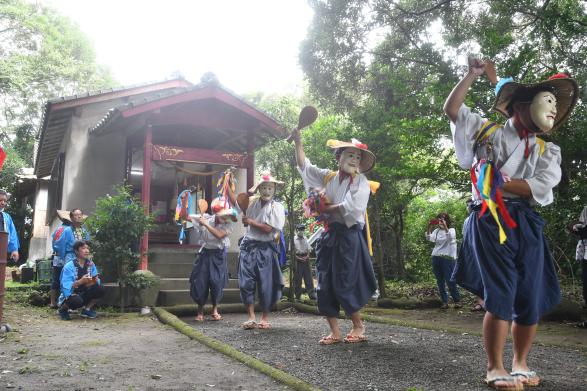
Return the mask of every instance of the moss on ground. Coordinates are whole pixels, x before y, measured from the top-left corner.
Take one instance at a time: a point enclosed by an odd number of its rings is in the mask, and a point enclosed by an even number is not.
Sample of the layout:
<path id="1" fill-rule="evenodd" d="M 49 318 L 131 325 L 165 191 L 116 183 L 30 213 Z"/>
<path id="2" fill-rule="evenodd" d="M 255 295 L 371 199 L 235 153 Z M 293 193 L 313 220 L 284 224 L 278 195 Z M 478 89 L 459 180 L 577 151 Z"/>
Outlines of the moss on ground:
<path id="1" fill-rule="evenodd" d="M 183 334 L 211 348 L 243 363 L 252 368 L 263 373 L 295 390 L 305 391 L 318 390 L 310 384 L 281 370 L 275 368 L 253 357 L 242 352 L 227 344 L 223 343 L 196 330 L 181 320 L 176 316 L 162 308 L 155 308 L 154 312 L 161 321 L 171 326 Z"/>

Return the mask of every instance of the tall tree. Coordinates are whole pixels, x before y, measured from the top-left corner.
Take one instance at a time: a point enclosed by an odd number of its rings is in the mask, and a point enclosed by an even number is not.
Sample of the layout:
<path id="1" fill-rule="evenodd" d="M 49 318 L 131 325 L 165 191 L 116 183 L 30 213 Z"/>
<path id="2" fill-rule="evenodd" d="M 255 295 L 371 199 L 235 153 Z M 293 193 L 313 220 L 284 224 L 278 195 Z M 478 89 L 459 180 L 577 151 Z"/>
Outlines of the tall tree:
<path id="1" fill-rule="evenodd" d="M 3 0 L 0 5 L 0 142 L 9 143 L 15 139 L 23 158 L 28 164 L 32 163 L 33 141 L 39 128 L 44 105 L 48 99 L 100 88 L 112 84 L 112 80 L 107 70 L 96 64 L 94 51 L 88 40 L 76 25 L 50 8 L 21 0 Z"/>
<path id="2" fill-rule="evenodd" d="M 406 209 L 412 200 L 428 188 L 449 182 L 455 190 L 467 190 L 468 175 L 456 167 L 449 141 L 450 134 L 448 121 L 442 112 L 442 103 L 465 69 L 464 58 L 469 52 L 493 59 L 501 76 L 510 76 L 522 81 L 534 81 L 542 79 L 556 71 L 567 70 L 584 86 L 586 79 L 587 52 L 586 48 L 587 22 L 585 2 L 577 0 L 543 1 L 505 0 L 480 3 L 472 0 L 309 0 L 316 14 L 301 48 L 300 61 L 310 83 L 311 91 L 324 106 L 346 115 L 359 130 L 362 141 L 374 146 L 379 161 L 373 175 L 383 183 L 379 202 L 375 204 L 384 233 L 383 248 L 391 276 L 401 277 L 405 275 L 403 234 Z M 585 204 L 585 189 L 579 186 L 580 173 L 585 174 L 585 159 L 579 155 L 585 148 L 585 107 L 581 101 L 573 118 L 563 130 L 551 137 L 563 147 L 565 179 L 559 188 L 565 206 L 556 204 L 551 210 L 559 210 L 565 216 L 581 202 Z M 484 80 L 475 85 L 466 102 L 486 115 L 493 99 L 489 83 Z M 565 219 L 557 212 L 560 232 L 560 221 Z M 495 120 L 504 120 L 492 114 Z"/>
<path id="3" fill-rule="evenodd" d="M 15 191 L 16 179 L 14 175 L 23 167 L 33 165 L 33 156 L 34 144 L 37 138 L 46 101 L 52 98 L 98 89 L 113 84 L 108 70 L 96 64 L 94 51 L 88 40 L 76 25 L 50 8 L 35 3 L 22 0 L 0 0 L 0 143 L 8 152 L 7 164 L 0 178 L 0 186 L 16 195 L 8 206 L 12 213 L 24 218 L 14 219 L 19 232 L 26 232 L 22 228 L 31 209 L 24 206 L 19 194 Z M 25 245 L 27 237 L 20 241 Z"/>

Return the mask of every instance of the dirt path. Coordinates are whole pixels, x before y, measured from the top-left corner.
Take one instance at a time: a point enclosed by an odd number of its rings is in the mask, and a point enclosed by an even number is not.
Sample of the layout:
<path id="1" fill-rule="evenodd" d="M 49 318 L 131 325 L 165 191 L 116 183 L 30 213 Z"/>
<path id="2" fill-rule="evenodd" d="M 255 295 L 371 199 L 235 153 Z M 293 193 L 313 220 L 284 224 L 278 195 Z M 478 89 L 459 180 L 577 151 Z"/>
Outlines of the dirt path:
<path id="1" fill-rule="evenodd" d="M 86 320 L 73 316 L 73 321 L 65 322 L 58 319 L 54 311 L 11 305 L 5 308 L 5 321 L 16 330 L 6 334 L 0 334 L 0 389 L 31 390 L 203 390 L 282 390 L 287 389 L 273 380 L 190 339 L 150 317 L 142 317 L 132 314 L 119 317 L 104 317 L 93 320 Z"/>

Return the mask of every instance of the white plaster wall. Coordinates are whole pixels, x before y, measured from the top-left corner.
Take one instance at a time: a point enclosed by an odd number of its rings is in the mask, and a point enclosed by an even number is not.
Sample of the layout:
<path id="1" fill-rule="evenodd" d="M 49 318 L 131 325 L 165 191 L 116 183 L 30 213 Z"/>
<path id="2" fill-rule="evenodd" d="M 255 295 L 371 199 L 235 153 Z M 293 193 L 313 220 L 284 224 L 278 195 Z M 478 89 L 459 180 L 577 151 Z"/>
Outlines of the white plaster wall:
<path id="1" fill-rule="evenodd" d="M 74 208 L 81 208 L 85 214 L 91 214 L 95 207 L 95 200 L 112 191 L 112 186 L 122 182 L 125 162 L 126 137 L 123 133 L 115 132 L 99 136 L 90 136 L 88 129 L 96 124 L 105 114 L 108 109 L 112 107 L 112 101 L 99 104 L 84 106 L 81 111 L 81 115 L 73 117 L 71 128 L 65 139 L 65 166 L 62 199 L 62 209 L 70 210 Z"/>
<path id="2" fill-rule="evenodd" d="M 29 259 L 35 260 L 44 258 L 51 254 L 51 245 L 47 239 L 49 236 L 49 226 L 45 225 L 47 209 L 48 183 L 46 182 L 40 182 L 37 188 L 35 200 L 33 220 L 33 235 L 29 244 Z"/>
<path id="3" fill-rule="evenodd" d="M 33 230 L 33 236 L 40 237 L 46 237 L 47 235 L 48 226 L 45 225 L 47 211 L 48 193 L 48 182 L 42 180 L 37 186 L 37 191 L 35 199 L 33 222 L 34 229 Z"/>

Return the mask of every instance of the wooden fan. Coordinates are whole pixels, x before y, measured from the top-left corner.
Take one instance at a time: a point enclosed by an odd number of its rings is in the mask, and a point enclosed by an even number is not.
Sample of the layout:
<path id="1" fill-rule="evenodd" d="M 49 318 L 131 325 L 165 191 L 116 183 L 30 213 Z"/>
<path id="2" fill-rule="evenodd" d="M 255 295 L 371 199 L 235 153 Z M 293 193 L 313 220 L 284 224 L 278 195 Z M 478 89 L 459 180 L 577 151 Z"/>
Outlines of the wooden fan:
<path id="1" fill-rule="evenodd" d="M 317 109 L 312 106 L 305 106 L 301 111 L 299 115 L 298 122 L 298 126 L 287 139 L 288 142 L 291 142 L 296 131 L 298 131 L 310 125 L 317 119 L 318 113 Z"/>

